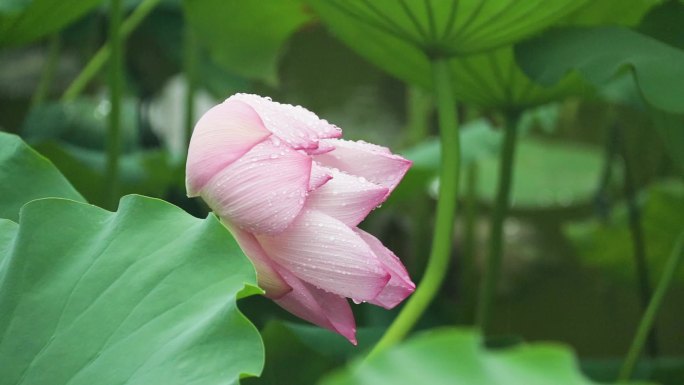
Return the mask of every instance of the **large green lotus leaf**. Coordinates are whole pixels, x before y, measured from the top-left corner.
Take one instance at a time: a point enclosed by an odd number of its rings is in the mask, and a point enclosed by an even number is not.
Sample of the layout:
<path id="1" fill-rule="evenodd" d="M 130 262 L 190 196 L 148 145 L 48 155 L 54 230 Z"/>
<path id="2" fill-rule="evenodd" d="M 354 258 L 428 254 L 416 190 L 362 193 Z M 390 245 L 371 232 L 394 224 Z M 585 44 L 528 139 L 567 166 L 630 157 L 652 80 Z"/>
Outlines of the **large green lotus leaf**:
<path id="1" fill-rule="evenodd" d="M 439 52 L 452 56 L 468 55 L 507 45 L 543 29 L 583 5 L 585 1 L 569 0 L 549 1 L 535 0 L 516 0 L 408 1 L 382 0 L 367 1 L 325 0 L 310 0 L 308 1 L 325 24 L 343 41 L 362 56 L 386 71 L 409 83 L 430 87 L 431 83 L 429 63 L 425 52 Z M 434 20 L 434 30 L 428 20 Z"/>
<path id="2" fill-rule="evenodd" d="M 684 113 L 684 52 L 650 37 L 622 27 L 566 28 L 549 32 L 541 36 L 522 43 L 516 46 L 516 58 L 526 74 L 536 81 L 548 86 L 556 83 L 572 70 L 577 70 L 588 80 L 598 86 L 602 86 L 626 69 L 633 71 L 635 79 L 644 98 L 649 104 L 659 109 L 674 113 Z"/>
<path id="3" fill-rule="evenodd" d="M 8 219 L 0 218 L 0 270 L 2 270 L 3 261 L 5 260 L 5 256 L 9 253 L 12 242 L 18 230 L 18 225 L 14 222 Z"/>
<path id="4" fill-rule="evenodd" d="M 0 333 L 4 336 L 0 344 L 0 379 L 7 384 L 102 384 L 237 384 L 241 376 L 258 374 L 263 364 L 263 349 L 258 332 L 236 307 L 237 297 L 257 292 L 254 269 L 226 230 L 214 216 L 200 220 L 165 202 L 140 196 L 127 196 L 121 200 L 118 212 L 112 213 L 91 205 L 63 199 L 43 199 L 30 202 L 22 208 L 18 231 L 4 259 L 0 273 Z"/>
<path id="5" fill-rule="evenodd" d="M 514 166 L 511 196 L 511 206 L 516 209 L 531 210 L 553 207 L 566 207 L 586 203 L 592 199 L 601 173 L 604 161 L 601 149 L 593 146 L 528 137 L 521 137 L 518 141 Z M 482 200 L 489 202 L 494 201 L 498 183 L 499 160 L 494 157 L 483 158 L 479 165 L 478 193 Z"/>
<path id="6" fill-rule="evenodd" d="M 574 245 L 585 264 L 598 267 L 618 278 L 628 281 L 635 279 L 634 266 L 632 262 L 633 247 L 627 211 L 623 204 L 614 209 L 607 221 L 592 220 L 570 224 L 564 230 Z M 643 204 L 641 215 L 644 235 L 646 254 L 653 282 L 660 277 L 673 245 L 684 226 L 684 184 L 680 181 L 667 181 L 652 185 L 641 197 Z M 684 282 L 684 269 L 679 269 L 677 277 L 680 282 Z"/>
<path id="7" fill-rule="evenodd" d="M 311 18 L 305 13 L 302 4 L 297 0 L 269 0 L 253 1 L 231 0 L 184 0 L 183 2 L 188 21 L 202 44 L 208 47 L 214 59 L 229 70 L 246 77 L 263 79 L 272 83 L 277 82 L 276 69 L 277 60 L 284 42 L 288 39 L 290 35 Z"/>
<path id="8" fill-rule="evenodd" d="M 32 149 L 16 135 L 0 132 L 0 218 L 7 218 L 17 222 L 19 215 L 19 210 L 23 205 L 31 200 L 48 197 L 55 197 L 66 198 L 78 201 L 84 201 L 84 199 L 50 161 Z"/>
<path id="9" fill-rule="evenodd" d="M 532 81 L 524 74 L 515 61 L 513 51 L 513 46 L 507 46 L 486 53 L 455 58 L 451 61 L 453 89 L 455 95 L 458 100 L 485 107 L 493 107 L 507 109 L 522 109 L 539 105 L 562 98 L 571 94 L 577 94 L 584 91 L 584 86 L 577 75 L 568 75 L 557 84 L 549 87 L 542 86 Z"/>
<path id="10" fill-rule="evenodd" d="M 18 2 L 14 1 L 18 6 L 11 10 L 20 12 L 0 13 L 0 46 L 15 45 L 28 43 L 61 29 L 85 14 L 100 4 L 103 0 L 84 0 L 74 1 L 52 0 L 31 0 L 30 2 L 22 1 Z"/>
<path id="11" fill-rule="evenodd" d="M 544 343 L 520 345 L 515 347 L 490 351 L 484 348 L 481 337 L 473 331 L 460 329 L 445 329 L 426 332 L 400 345 L 387 350 L 359 365 L 333 375 L 322 382 L 323 385 L 390 385 L 412 385 L 417 384 L 450 385 L 587 385 L 596 383 L 584 377 L 578 369 L 576 360 L 570 350 L 560 345 Z"/>

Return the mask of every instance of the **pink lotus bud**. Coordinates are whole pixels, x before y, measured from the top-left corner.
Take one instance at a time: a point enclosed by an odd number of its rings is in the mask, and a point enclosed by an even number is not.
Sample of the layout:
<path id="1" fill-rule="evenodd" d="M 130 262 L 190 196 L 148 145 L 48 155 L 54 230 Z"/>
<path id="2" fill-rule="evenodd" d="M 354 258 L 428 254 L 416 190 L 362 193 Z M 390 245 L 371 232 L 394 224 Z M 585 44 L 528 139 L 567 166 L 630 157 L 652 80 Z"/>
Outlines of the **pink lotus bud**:
<path id="1" fill-rule="evenodd" d="M 297 316 L 338 333 L 355 343 L 355 322 L 347 298 L 371 303 L 390 309 L 402 301 L 416 289 L 400 260 L 377 239 L 356 227 L 368 213 L 384 201 L 410 167 L 411 162 L 390 152 L 387 148 L 360 141 L 354 142 L 340 139 L 341 130 L 302 107 L 280 104 L 256 95 L 236 94 L 207 112 L 197 123 L 190 142 L 186 171 L 186 184 L 189 197 L 201 196 L 227 226 L 257 270 L 259 284 L 276 303 Z"/>

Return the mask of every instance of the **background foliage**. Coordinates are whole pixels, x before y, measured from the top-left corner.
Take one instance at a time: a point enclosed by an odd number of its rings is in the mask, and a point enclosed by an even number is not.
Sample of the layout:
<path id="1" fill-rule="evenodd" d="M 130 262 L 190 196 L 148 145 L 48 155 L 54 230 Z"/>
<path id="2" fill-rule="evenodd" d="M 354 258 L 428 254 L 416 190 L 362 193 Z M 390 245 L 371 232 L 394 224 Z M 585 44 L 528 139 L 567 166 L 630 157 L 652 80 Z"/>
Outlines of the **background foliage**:
<path id="1" fill-rule="evenodd" d="M 107 170 L 108 119 L 111 109 L 106 65 L 111 53 L 107 35 L 109 1 L 12 0 L 0 2 L 0 234 L 0 334 L 0 383 L 86 383 L 97 377 L 102 383 L 235 383 L 244 376 L 242 383 L 277 384 L 435 383 L 574 384 L 614 381 L 644 309 L 643 277 L 634 256 L 644 257 L 651 290 L 664 272 L 666 260 L 684 226 L 684 42 L 684 4 L 680 1 L 634 0 L 559 1 L 513 0 L 408 1 L 274 0 L 265 1 L 163 0 L 124 0 L 124 77 L 118 186 L 114 205 L 109 198 Z M 448 56 L 452 90 L 457 100 L 463 165 L 451 264 L 441 291 L 420 321 L 415 338 L 362 364 L 361 360 L 398 313 L 364 305 L 355 306 L 360 346 L 353 349 L 343 338 L 302 323 L 257 294 L 253 270 L 229 235 L 201 202 L 184 197 L 184 152 L 187 134 L 203 111 L 235 92 L 254 92 L 306 107 L 343 128 L 346 137 L 383 144 L 413 160 L 415 164 L 389 201 L 363 224 L 401 257 L 417 283 L 424 271 L 432 234 L 440 153 L 430 62 L 437 53 Z M 503 138 L 512 123 L 517 129 L 510 211 L 503 228 L 502 274 L 497 286 L 490 326 L 484 336 L 471 329 L 488 245 L 490 216 L 495 205 Z M 652 339 L 634 374 L 638 380 L 677 385 L 684 381 L 684 306 L 684 272 L 680 267 L 656 321 Z"/>

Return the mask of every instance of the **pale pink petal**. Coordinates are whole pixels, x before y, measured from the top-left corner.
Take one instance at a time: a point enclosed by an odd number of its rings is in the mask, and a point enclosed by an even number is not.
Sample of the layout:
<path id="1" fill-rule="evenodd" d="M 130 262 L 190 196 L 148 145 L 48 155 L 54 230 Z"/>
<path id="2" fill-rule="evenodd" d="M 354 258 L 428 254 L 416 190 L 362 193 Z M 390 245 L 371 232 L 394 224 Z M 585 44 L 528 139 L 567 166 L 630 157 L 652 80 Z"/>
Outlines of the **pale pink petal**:
<path id="1" fill-rule="evenodd" d="M 235 94 L 227 100 L 238 100 L 248 104 L 257 111 L 267 129 L 295 149 L 307 149 L 314 150 L 319 147 L 318 140 L 324 138 L 337 138 L 342 135 L 341 130 L 336 126 L 329 123 L 312 112 L 300 106 L 295 106 L 274 102 L 269 98 L 265 98 L 257 95 L 247 94 Z"/>
<path id="2" fill-rule="evenodd" d="M 222 170 L 208 182 L 200 195 L 219 216 L 249 232 L 274 234 L 283 231 L 296 218 L 303 206 L 308 189 L 312 163 L 310 158 L 270 138 L 259 144 L 235 162 Z"/>
<path id="3" fill-rule="evenodd" d="M 200 191 L 213 176 L 243 155 L 271 134 L 263 125 L 261 120 L 253 108 L 243 102 L 235 101 L 227 101 L 214 107 L 202 116 L 196 125 L 189 146 L 186 167 L 186 186 L 188 197 L 198 196 Z"/>
<path id="4" fill-rule="evenodd" d="M 339 139 L 326 139 L 321 141 L 322 146 L 333 145 L 336 150 L 319 155 L 314 155 L 314 160 L 325 166 L 338 169 L 346 173 L 363 177 L 376 184 L 386 187 L 391 191 L 395 188 L 410 167 L 412 162 L 398 155 L 392 154 L 387 148 L 361 141 L 350 141 Z"/>
<path id="5" fill-rule="evenodd" d="M 364 178 L 343 173 L 336 169 L 328 169 L 332 175 L 332 179 L 322 186 L 309 194 L 305 208 L 320 211 L 341 221 L 348 226 L 357 226 L 368 214 L 372 210 L 385 200 L 389 192 L 388 188 L 369 182 Z"/>
<path id="6" fill-rule="evenodd" d="M 245 254 L 252 262 L 256 269 L 259 287 L 265 291 L 265 296 L 272 299 L 277 299 L 292 291 L 292 287 L 289 286 L 277 270 L 277 266 L 265 253 L 254 236 L 250 233 L 239 228 L 225 221 L 222 221 L 232 234 Z"/>
<path id="7" fill-rule="evenodd" d="M 299 278 L 326 291 L 360 301 L 368 301 L 374 299 L 390 279 L 390 275 L 384 268 L 367 244 L 345 224 L 325 214 L 313 210 L 302 212 L 286 230 L 276 236 L 256 236 L 264 250 L 273 260 L 292 272 Z"/>
<path id="8" fill-rule="evenodd" d="M 367 243 L 386 269 L 391 275 L 391 279 L 379 295 L 374 299 L 368 302 L 389 309 L 393 308 L 401 302 L 415 290 L 415 285 L 411 280 L 404 266 L 396 255 L 382 244 L 378 239 L 362 230 L 355 229 L 356 233 Z"/>
<path id="9" fill-rule="evenodd" d="M 318 148 L 306 149 L 304 150 L 310 155 L 318 155 L 326 153 L 334 150 L 335 148 L 334 146 L 328 143 L 322 142 L 324 141 L 319 141 L 318 144 Z"/>
<path id="10" fill-rule="evenodd" d="M 346 298 L 324 291 L 302 281 L 284 268 L 281 269 L 283 277 L 293 289 L 293 291 L 274 301 L 279 305 L 288 311 L 297 316 L 308 321 L 342 335 L 355 345 L 358 344 L 355 337 L 356 329 L 354 317 Z"/>
<path id="11" fill-rule="evenodd" d="M 330 169 L 323 167 L 318 164 L 314 162 L 312 165 L 311 175 L 309 185 L 309 191 L 315 190 L 322 186 L 326 183 L 332 178 L 332 174 Z"/>

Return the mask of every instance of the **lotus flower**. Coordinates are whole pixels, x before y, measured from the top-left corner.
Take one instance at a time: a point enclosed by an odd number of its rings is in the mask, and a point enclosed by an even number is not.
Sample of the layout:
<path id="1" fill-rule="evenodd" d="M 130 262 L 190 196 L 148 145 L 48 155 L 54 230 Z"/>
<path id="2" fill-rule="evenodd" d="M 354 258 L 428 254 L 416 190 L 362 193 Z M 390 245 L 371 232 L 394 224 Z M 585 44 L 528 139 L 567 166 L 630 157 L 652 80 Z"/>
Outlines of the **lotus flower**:
<path id="1" fill-rule="evenodd" d="M 259 283 L 266 295 L 291 313 L 342 335 L 355 344 L 355 321 L 347 298 L 392 309 L 416 289 L 400 260 L 377 239 L 357 227 L 370 211 L 382 203 L 399 182 L 412 163 L 383 147 L 360 141 L 341 140 L 341 130 L 302 107 L 280 104 L 256 95 L 236 94 L 203 115 L 195 127 L 189 146 L 186 175 L 188 197 L 201 196 L 232 233 L 245 253 L 255 265 Z"/>

